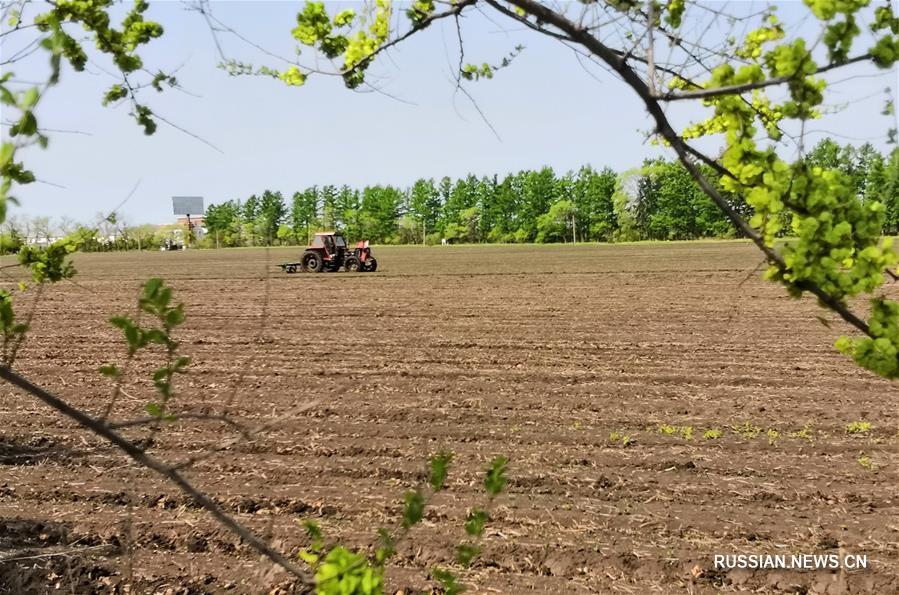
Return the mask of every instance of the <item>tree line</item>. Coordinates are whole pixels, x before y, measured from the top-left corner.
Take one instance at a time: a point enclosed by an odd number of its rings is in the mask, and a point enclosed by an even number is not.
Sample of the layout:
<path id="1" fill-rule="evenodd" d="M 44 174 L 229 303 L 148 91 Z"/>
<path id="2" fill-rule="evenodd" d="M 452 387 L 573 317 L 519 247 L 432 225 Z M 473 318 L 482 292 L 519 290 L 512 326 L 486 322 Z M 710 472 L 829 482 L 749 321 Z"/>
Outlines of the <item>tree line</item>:
<path id="1" fill-rule="evenodd" d="M 329 185 L 309 187 L 286 198 L 276 190 L 208 206 L 205 218 L 206 237 L 192 245 L 207 248 L 306 244 L 316 231 L 340 229 L 352 240 L 367 239 L 379 244 L 436 244 L 445 239 L 451 243 L 521 243 L 606 242 L 739 237 L 739 233 L 678 161 L 646 160 L 642 167 L 623 172 L 588 166 L 559 175 L 551 167 L 520 171 L 506 176 L 418 179 L 407 189 L 387 184 L 355 188 Z M 23 243 L 49 241 L 77 230 L 84 239 L 84 251 L 158 249 L 169 239 L 184 235 L 179 226 L 128 225 L 114 217 L 98 215 L 92 224 L 80 225 L 65 217 L 56 224 L 46 217 L 10 217 L 0 231 L 0 253 L 15 252 Z M 809 165 L 837 169 L 845 173 L 856 194 L 864 201 L 880 201 L 886 209 L 885 234 L 899 232 L 899 148 L 884 156 L 870 144 L 855 147 L 824 139 L 804 157 Z M 748 218 L 752 210 L 739 195 L 726 195 L 733 209 Z M 718 173 L 708 168 L 703 173 L 716 180 Z"/>
<path id="2" fill-rule="evenodd" d="M 608 168 L 597 169 L 587 166 L 559 175 L 551 167 L 522 171 L 505 176 L 420 179 L 406 188 L 383 184 L 358 188 L 330 185 L 309 187 L 286 198 L 279 192 L 266 191 L 243 200 L 232 200 L 207 208 L 205 245 L 220 247 L 283 244 L 305 244 L 316 230 L 341 229 L 352 239 L 368 239 L 381 244 L 434 244 L 442 241 L 474 243 L 508 243 L 601 242 L 739 237 L 737 231 L 678 161 L 647 160 L 641 168 L 620 173 Z M 810 165 L 838 169 L 846 173 L 859 197 L 866 201 L 880 200 L 887 210 L 885 233 L 895 233 L 899 224 L 899 148 L 885 156 L 869 144 L 856 147 L 824 139 L 804 158 Z M 739 196 L 727 196 L 733 208 L 749 217 L 752 210 Z M 704 172 L 713 179 L 719 175 L 711 170 Z"/>

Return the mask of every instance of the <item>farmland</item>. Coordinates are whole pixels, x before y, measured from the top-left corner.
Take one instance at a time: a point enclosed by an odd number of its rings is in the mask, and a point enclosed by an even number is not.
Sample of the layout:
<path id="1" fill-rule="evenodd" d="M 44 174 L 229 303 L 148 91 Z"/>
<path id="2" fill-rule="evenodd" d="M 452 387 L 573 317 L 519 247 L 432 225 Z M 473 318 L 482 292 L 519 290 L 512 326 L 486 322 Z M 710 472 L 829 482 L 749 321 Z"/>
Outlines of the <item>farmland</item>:
<path id="1" fill-rule="evenodd" d="M 742 241 L 600 246 L 374 247 L 381 268 L 374 274 L 283 275 L 275 265 L 295 257 L 296 248 L 77 255 L 77 281 L 45 288 L 17 364 L 24 374 L 97 415 L 107 404 L 112 387 L 96 368 L 126 357 L 121 333 L 107 322 L 112 314 L 133 313 L 140 284 L 152 275 L 165 278 L 186 305 L 187 320 L 177 335 L 193 361 L 189 375 L 179 378 L 176 409 L 227 412 L 250 427 L 271 426 L 250 442 L 242 439 L 195 464 L 188 476 L 234 515 L 288 553 L 309 543 L 298 521 L 316 520 L 328 536 L 353 545 L 371 545 L 378 527 L 397 524 L 403 492 L 421 482 L 428 455 L 445 448 L 455 453 L 447 491 L 434 497 L 422 523 L 403 540 L 387 577 L 389 591 L 429 588 L 428 569 L 449 564 L 468 508 L 483 503 L 480 475 L 493 455 L 509 456 L 509 488 L 496 501 L 478 562 L 461 576 L 474 592 L 616 592 L 750 590 L 777 592 L 894 592 L 899 590 L 899 437 L 895 385 L 858 368 L 831 347 L 845 327 L 807 300 L 790 300 L 782 289 L 760 280 L 758 252 Z M 267 592 L 289 582 L 172 487 L 33 400 L 4 385 L 0 410 L 0 561 L 0 590 L 109 591 L 130 583 L 137 592 Z M 840 572 L 713 570 L 714 553 L 867 554 L 867 570 Z M 167 425 L 153 453 L 172 463 L 214 449 L 236 434 L 222 423 L 184 419 Z M 114 419 L 138 418 L 152 394 L 151 372 L 159 354 L 144 354 L 133 363 Z"/>

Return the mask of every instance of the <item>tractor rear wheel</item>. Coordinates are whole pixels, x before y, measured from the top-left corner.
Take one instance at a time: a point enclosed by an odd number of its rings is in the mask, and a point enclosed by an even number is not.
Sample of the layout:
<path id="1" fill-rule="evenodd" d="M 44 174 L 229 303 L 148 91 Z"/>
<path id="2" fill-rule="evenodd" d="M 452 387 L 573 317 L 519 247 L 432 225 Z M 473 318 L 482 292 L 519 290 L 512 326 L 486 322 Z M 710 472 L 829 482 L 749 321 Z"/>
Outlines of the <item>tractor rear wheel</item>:
<path id="1" fill-rule="evenodd" d="M 345 266 L 345 270 L 348 272 L 356 272 L 360 271 L 362 265 L 359 259 L 355 256 L 351 256 L 346 259 Z"/>
<path id="2" fill-rule="evenodd" d="M 377 260 L 374 258 L 370 258 L 367 263 L 366 269 L 364 269 L 368 272 L 375 272 L 377 269 Z"/>
<path id="3" fill-rule="evenodd" d="M 323 265 L 323 258 L 316 252 L 307 252 L 303 258 L 303 266 L 305 271 L 317 273 L 322 271 Z"/>

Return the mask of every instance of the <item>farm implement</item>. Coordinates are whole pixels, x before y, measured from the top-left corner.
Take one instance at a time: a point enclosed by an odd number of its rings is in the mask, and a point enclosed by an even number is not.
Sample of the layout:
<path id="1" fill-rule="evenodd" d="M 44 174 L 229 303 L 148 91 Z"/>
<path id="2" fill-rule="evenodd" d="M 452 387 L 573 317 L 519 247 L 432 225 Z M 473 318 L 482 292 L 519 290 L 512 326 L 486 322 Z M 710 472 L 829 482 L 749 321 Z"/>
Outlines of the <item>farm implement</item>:
<path id="1" fill-rule="evenodd" d="M 316 233 L 314 239 L 304 251 L 299 262 L 284 263 L 279 265 L 286 273 L 295 273 L 299 271 L 312 272 L 335 272 L 342 268 L 348 272 L 373 272 L 377 270 L 377 260 L 373 257 L 367 240 L 358 242 L 351 252 L 343 235 L 336 232 Z"/>

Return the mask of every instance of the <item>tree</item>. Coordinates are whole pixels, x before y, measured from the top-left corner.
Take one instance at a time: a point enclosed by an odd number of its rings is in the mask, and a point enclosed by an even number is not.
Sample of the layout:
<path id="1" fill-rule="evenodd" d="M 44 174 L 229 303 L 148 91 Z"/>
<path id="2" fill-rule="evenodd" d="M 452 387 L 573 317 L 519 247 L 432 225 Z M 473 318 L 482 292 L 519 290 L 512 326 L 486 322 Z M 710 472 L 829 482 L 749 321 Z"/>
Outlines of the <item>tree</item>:
<path id="1" fill-rule="evenodd" d="M 400 206 L 403 200 L 403 193 L 392 186 L 367 186 L 362 191 L 362 197 L 360 206 L 363 225 L 362 235 L 376 242 L 394 242 L 397 229 L 397 218 Z"/>
<path id="2" fill-rule="evenodd" d="M 361 213 L 360 215 L 361 204 L 359 192 L 344 185 L 338 192 L 336 200 L 336 206 L 338 217 L 337 224 L 344 229 L 350 238 L 361 238 Z"/>
<path id="3" fill-rule="evenodd" d="M 217 205 L 211 205 L 207 208 L 205 216 L 205 224 L 208 231 L 208 237 L 215 247 L 225 246 L 230 247 L 241 245 L 241 219 L 243 211 L 243 207 L 239 200 L 231 200 Z"/>
<path id="4" fill-rule="evenodd" d="M 241 213 L 241 234 L 246 240 L 248 244 L 253 246 L 258 245 L 258 239 L 259 231 L 257 221 L 260 211 L 260 200 L 254 195 L 252 195 L 244 202 Z"/>
<path id="5" fill-rule="evenodd" d="M 325 185 L 321 191 L 321 224 L 324 229 L 337 229 L 340 217 L 337 201 L 337 189 L 331 185 Z"/>
<path id="6" fill-rule="evenodd" d="M 576 210 L 574 203 L 570 200 L 564 199 L 556 202 L 549 208 L 548 212 L 538 217 L 537 224 L 537 232 L 536 241 L 539 243 L 565 241 L 567 233 L 570 237 L 574 226 L 573 223 Z"/>
<path id="7" fill-rule="evenodd" d="M 890 233 L 899 233 L 899 148 L 894 148 L 884 165 L 884 172 L 882 180 L 882 189 L 877 197 L 883 201 L 885 206 L 885 210 L 886 230 Z"/>
<path id="8" fill-rule="evenodd" d="M 278 229 L 286 213 L 286 209 L 283 198 L 280 192 L 273 192 L 265 190 L 260 198 L 257 218 L 258 224 L 262 232 L 262 236 L 266 245 L 271 245 L 277 237 Z"/>
<path id="9" fill-rule="evenodd" d="M 533 241 L 537 234 L 537 221 L 540 216 L 548 211 L 550 206 L 557 200 L 557 189 L 555 173 L 552 168 L 545 167 L 535 172 L 526 172 L 523 177 L 521 188 L 521 212 L 519 220 L 519 225 L 516 235 L 517 241 Z"/>
<path id="10" fill-rule="evenodd" d="M 156 240 L 156 226 L 151 224 L 142 224 L 144 225 L 130 226 L 126 228 L 126 234 L 131 243 L 125 248 L 129 249 L 146 250 L 159 248 L 159 244 Z"/>
<path id="11" fill-rule="evenodd" d="M 308 244 L 311 238 L 311 232 L 315 230 L 318 211 L 318 188 L 313 186 L 301 192 L 296 192 L 293 194 L 290 214 L 291 221 L 291 225 L 298 240 L 303 245 Z"/>
<path id="12" fill-rule="evenodd" d="M 409 213 L 418 227 L 422 244 L 427 242 L 427 234 L 435 230 L 442 206 L 439 193 L 432 179 L 420 179 L 415 181 L 409 193 Z"/>

